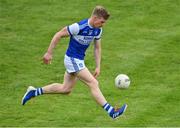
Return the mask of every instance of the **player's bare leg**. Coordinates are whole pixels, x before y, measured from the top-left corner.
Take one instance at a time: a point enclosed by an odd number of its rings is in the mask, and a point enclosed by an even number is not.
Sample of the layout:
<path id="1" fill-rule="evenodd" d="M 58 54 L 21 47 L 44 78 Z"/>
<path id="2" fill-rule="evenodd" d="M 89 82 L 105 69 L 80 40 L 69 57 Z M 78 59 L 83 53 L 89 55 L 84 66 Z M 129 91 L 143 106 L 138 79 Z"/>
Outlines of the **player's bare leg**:
<path id="1" fill-rule="evenodd" d="M 86 67 L 85 69 L 84 69 L 77 73 L 77 77 L 83 82 L 88 85 L 88 86 L 90 89 L 92 95 L 96 101 L 96 102 L 102 106 L 106 103 L 107 103 L 107 102 L 99 88 L 98 82 L 89 71 Z"/>
<path id="2" fill-rule="evenodd" d="M 65 72 L 64 76 L 64 80 L 63 84 L 57 83 L 55 83 L 42 87 L 43 93 L 57 93 L 68 94 L 73 90 L 71 89 L 75 86 L 77 79 L 75 75 L 76 74 L 70 74 L 66 72 Z"/>
<path id="3" fill-rule="evenodd" d="M 64 75 L 64 80 L 63 84 L 58 83 L 54 83 L 43 87 L 41 88 L 35 88 L 31 86 L 27 89 L 27 91 L 23 97 L 22 100 L 22 105 L 23 105 L 29 100 L 33 97 L 44 94 L 51 93 L 69 94 L 74 86 L 77 80 L 76 76 L 73 74 L 68 74 L 66 71 Z"/>
<path id="4" fill-rule="evenodd" d="M 85 69 L 84 69 L 77 73 L 77 77 L 86 84 L 87 84 L 90 89 L 92 95 L 98 104 L 99 104 L 108 112 L 109 116 L 113 118 L 114 119 L 118 117 L 124 113 L 127 107 L 127 105 L 125 104 L 120 108 L 117 109 L 117 110 L 108 103 L 107 102 L 105 98 L 99 88 L 98 82 L 89 71 L 86 67 Z"/>

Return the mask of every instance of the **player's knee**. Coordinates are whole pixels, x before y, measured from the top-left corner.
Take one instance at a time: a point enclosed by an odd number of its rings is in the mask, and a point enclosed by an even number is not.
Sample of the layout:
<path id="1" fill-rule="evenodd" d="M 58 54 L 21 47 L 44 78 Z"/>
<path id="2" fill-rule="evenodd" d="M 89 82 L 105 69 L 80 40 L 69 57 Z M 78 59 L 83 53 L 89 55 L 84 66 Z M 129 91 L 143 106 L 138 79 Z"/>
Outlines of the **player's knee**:
<path id="1" fill-rule="evenodd" d="M 99 82 L 95 79 L 90 83 L 92 88 L 98 88 L 99 86 Z"/>
<path id="2" fill-rule="evenodd" d="M 70 94 L 72 90 L 71 88 L 67 88 L 65 85 L 63 88 L 63 94 Z"/>
<path id="3" fill-rule="evenodd" d="M 99 87 L 99 83 L 96 79 L 94 84 L 98 87 Z"/>
<path id="4" fill-rule="evenodd" d="M 65 89 L 64 94 L 70 94 L 71 92 L 71 90 L 66 90 Z"/>

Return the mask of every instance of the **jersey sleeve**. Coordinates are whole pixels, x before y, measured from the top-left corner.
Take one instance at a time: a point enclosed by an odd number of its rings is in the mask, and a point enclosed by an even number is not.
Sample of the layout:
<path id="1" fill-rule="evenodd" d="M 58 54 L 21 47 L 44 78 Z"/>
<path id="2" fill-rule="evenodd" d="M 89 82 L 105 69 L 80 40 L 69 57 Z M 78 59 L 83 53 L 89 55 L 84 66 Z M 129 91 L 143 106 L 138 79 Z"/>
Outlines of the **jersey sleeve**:
<path id="1" fill-rule="evenodd" d="M 102 33 L 102 29 L 101 27 L 99 35 L 95 36 L 95 38 L 93 39 L 98 40 L 101 38 Z"/>
<path id="2" fill-rule="evenodd" d="M 79 25 L 76 23 L 73 24 L 68 26 L 67 27 L 68 31 L 71 36 L 73 35 L 77 35 L 79 32 Z"/>

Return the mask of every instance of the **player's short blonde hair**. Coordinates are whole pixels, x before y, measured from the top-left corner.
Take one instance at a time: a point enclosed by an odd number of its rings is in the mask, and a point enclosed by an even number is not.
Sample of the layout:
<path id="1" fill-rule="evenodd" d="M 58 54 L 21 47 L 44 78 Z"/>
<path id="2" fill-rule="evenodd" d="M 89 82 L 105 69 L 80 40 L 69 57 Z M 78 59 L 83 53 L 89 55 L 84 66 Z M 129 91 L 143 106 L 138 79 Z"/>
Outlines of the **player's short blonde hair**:
<path id="1" fill-rule="evenodd" d="M 92 17 L 94 14 L 95 16 L 104 18 L 106 21 L 108 19 L 110 15 L 108 11 L 102 6 L 96 6 L 93 11 L 92 13 Z"/>

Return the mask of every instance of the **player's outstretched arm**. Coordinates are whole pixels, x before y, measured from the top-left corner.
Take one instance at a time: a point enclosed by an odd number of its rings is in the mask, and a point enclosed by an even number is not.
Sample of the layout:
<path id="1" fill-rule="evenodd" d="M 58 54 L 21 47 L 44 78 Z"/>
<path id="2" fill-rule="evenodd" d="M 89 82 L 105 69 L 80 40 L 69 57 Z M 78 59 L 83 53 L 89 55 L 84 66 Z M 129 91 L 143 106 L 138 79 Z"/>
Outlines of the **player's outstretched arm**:
<path id="1" fill-rule="evenodd" d="M 53 50 L 56 46 L 58 42 L 59 42 L 61 38 L 69 36 L 69 31 L 68 33 L 67 27 L 65 27 L 62 29 L 54 35 L 48 48 L 47 52 L 44 54 L 43 59 L 44 63 L 47 64 L 51 63 Z"/>

